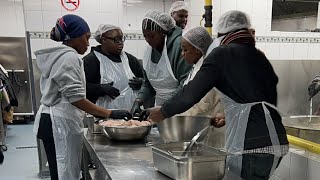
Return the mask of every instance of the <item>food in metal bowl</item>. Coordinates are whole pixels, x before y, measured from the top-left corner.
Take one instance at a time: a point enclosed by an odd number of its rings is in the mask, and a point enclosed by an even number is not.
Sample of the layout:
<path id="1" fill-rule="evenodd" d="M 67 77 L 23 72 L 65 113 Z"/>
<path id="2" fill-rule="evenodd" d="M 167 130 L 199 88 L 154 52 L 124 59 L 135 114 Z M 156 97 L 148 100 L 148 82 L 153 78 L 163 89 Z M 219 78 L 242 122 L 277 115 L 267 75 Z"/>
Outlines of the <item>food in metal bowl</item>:
<path id="1" fill-rule="evenodd" d="M 148 121 L 144 121 L 130 120 L 127 121 L 123 120 L 107 120 L 109 121 L 104 121 L 99 124 L 102 126 L 112 127 L 119 126 L 132 127 L 145 126 L 149 126 L 152 124 Z"/>
<path id="2" fill-rule="evenodd" d="M 109 120 L 103 122 L 99 124 L 104 135 L 110 139 L 117 140 L 135 140 L 142 139 L 147 136 L 150 132 L 151 128 L 151 123 L 148 121 L 141 121 L 131 120 L 127 121 L 123 120 Z"/>

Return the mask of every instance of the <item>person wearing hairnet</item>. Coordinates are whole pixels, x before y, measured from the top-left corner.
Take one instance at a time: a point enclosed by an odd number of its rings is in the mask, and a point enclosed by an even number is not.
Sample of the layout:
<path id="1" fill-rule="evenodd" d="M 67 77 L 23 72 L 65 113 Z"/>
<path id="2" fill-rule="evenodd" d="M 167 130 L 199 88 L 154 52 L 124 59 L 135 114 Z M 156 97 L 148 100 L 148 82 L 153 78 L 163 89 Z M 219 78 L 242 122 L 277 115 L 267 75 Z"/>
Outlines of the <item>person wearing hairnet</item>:
<path id="1" fill-rule="evenodd" d="M 40 85 L 40 89 L 42 96 L 40 100 L 41 104 L 35 117 L 34 130 L 38 138 L 42 140 L 48 161 L 51 178 L 53 180 L 80 180 L 82 147 L 83 123 L 84 113 L 86 112 L 99 117 L 119 119 L 126 118 L 131 118 L 130 112 L 122 110 L 110 110 L 99 107 L 89 101 L 85 97 L 86 90 L 85 87 L 85 76 L 83 67 L 83 63 L 79 55 L 85 53 L 89 44 L 88 41 L 91 35 L 89 27 L 85 20 L 76 15 L 65 15 L 57 20 L 55 27 L 51 31 L 50 38 L 55 41 L 62 42 L 62 45 L 56 47 L 39 50 L 35 52 L 37 65 L 41 72 Z"/>
<path id="2" fill-rule="evenodd" d="M 199 70 L 203 63 L 203 61 L 206 56 L 209 47 L 215 48 L 220 45 L 221 38 L 216 38 L 214 43 L 210 35 L 204 27 L 198 26 L 188 29 L 187 31 L 183 32 L 181 41 L 182 53 L 184 59 L 188 64 L 194 64 L 188 76 L 188 78 L 184 81 L 184 85 L 188 84 L 195 76 Z M 223 115 L 223 105 L 221 101 L 217 91 L 212 88 L 199 102 L 189 109 L 180 115 L 187 116 L 204 116 L 211 117 L 218 113 Z M 203 141 L 205 143 L 210 146 L 213 146 L 219 148 L 224 148 L 224 140 L 225 128 L 214 128 L 212 127 Z"/>
<path id="3" fill-rule="evenodd" d="M 281 121 L 281 117 L 276 109 L 277 99 L 277 88 L 278 78 L 266 56 L 261 53 L 255 46 L 255 41 L 252 35 L 248 30 L 251 26 L 250 21 L 246 14 L 240 11 L 228 11 L 219 18 L 215 27 L 219 37 L 225 35 L 221 42 L 219 47 L 215 48 L 204 60 L 203 64 L 193 79 L 166 102 L 160 107 L 152 108 L 140 114 L 150 113 L 149 117 L 151 121 L 159 122 L 166 118 L 185 111 L 201 100 L 213 87 L 217 88 L 224 106 L 225 118 L 223 116 L 212 118 L 212 125 L 219 127 L 226 125 L 226 136 L 225 149 L 232 155 L 228 156 L 226 166 L 228 171 L 226 173 L 232 172 L 247 180 L 268 180 L 283 157 L 288 151 L 288 142 L 285 129 Z"/>
<path id="4" fill-rule="evenodd" d="M 161 105 L 175 93 L 180 86 L 181 88 L 191 68 L 181 57 L 181 42 L 182 28 L 176 27 L 173 20 L 169 15 L 157 10 L 149 10 L 145 15 L 142 24 L 142 29 L 145 39 L 149 45 L 146 49 L 143 60 L 143 65 L 145 72 L 144 82 L 132 107 L 131 110 L 132 115 L 140 114 L 141 112 L 140 106 L 149 99 L 155 97 L 155 105 Z"/>
<path id="5" fill-rule="evenodd" d="M 169 13 L 175 21 L 177 26 L 183 29 L 186 27 L 188 16 L 189 6 L 188 8 L 188 3 L 187 3 L 183 1 L 177 1 L 173 3 L 169 10 Z"/>
<path id="6" fill-rule="evenodd" d="M 95 34 L 95 39 L 100 45 L 91 48 L 91 52 L 86 56 L 84 58 L 84 68 L 86 76 L 87 86 L 87 96 L 90 101 L 102 107 L 113 109 L 130 109 L 132 104 L 136 98 L 138 91 L 141 87 L 143 79 L 143 69 L 136 57 L 128 53 L 123 51 L 125 37 L 119 27 L 108 24 L 101 24 L 98 28 Z"/>

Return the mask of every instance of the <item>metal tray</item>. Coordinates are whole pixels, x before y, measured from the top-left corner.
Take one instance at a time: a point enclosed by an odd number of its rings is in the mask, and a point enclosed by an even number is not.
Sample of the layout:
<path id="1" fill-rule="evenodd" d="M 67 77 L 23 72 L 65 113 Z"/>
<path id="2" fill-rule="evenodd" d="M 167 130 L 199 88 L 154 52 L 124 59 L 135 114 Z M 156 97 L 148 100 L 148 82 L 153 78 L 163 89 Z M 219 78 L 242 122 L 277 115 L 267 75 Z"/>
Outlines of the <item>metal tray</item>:
<path id="1" fill-rule="evenodd" d="M 196 143 L 193 147 L 192 151 L 189 153 L 188 157 L 182 157 L 183 150 L 185 149 L 190 142 L 178 142 L 176 143 L 171 143 L 157 144 L 152 146 L 153 159 L 154 165 L 157 170 L 173 179 L 180 180 L 220 180 L 224 177 L 225 169 L 225 162 L 227 155 L 225 151 L 211 147 L 205 145 L 200 143 Z"/>

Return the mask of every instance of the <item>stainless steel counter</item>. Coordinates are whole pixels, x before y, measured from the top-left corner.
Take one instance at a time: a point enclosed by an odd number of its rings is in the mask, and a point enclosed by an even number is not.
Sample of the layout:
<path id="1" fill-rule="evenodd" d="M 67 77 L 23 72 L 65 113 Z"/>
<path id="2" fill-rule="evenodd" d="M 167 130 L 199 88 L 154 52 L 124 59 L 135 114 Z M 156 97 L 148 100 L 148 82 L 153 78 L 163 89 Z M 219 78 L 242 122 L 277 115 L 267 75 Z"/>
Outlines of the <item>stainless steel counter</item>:
<path id="1" fill-rule="evenodd" d="M 88 162 L 88 157 L 89 155 L 96 165 L 97 169 L 93 174 L 93 179 L 98 180 L 112 179 L 115 180 L 142 180 L 140 179 L 149 180 L 169 180 L 170 178 L 162 174 L 155 169 L 153 165 L 152 158 L 152 152 L 151 147 L 145 145 L 149 142 L 154 143 L 160 143 L 162 142 L 156 129 L 152 128 L 150 135 L 146 139 L 139 141 L 112 141 L 103 135 L 97 134 L 91 134 L 86 128 L 84 131 L 84 168 Z M 233 180 L 239 178 L 230 174 L 230 177 L 225 177 L 224 180 Z M 84 169 L 87 178 L 89 177 L 87 168 Z"/>

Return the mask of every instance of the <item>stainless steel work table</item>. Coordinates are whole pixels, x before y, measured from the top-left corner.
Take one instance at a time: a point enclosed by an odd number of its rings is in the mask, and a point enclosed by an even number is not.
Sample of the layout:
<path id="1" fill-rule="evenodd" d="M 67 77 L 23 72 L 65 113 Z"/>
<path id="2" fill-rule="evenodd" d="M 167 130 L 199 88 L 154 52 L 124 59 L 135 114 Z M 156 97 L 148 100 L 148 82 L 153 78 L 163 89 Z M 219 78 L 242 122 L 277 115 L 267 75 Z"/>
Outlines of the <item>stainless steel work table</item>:
<path id="1" fill-rule="evenodd" d="M 104 180 L 106 179 L 121 180 L 170 180 L 170 178 L 162 174 L 155 169 L 153 165 L 152 158 L 152 151 L 151 147 L 145 145 L 148 142 L 157 143 L 161 143 L 161 140 L 155 128 L 153 128 L 149 136 L 145 140 L 135 141 L 112 141 L 108 139 L 108 138 L 101 134 L 93 134 L 86 129 L 84 129 L 84 151 L 83 160 L 85 176 L 86 180 L 91 178 L 95 180 Z M 87 165 L 89 156 L 93 161 L 97 168 L 89 176 Z M 225 177 L 224 180 L 233 180 L 239 177 L 231 176 L 233 177 Z"/>

